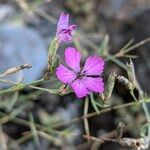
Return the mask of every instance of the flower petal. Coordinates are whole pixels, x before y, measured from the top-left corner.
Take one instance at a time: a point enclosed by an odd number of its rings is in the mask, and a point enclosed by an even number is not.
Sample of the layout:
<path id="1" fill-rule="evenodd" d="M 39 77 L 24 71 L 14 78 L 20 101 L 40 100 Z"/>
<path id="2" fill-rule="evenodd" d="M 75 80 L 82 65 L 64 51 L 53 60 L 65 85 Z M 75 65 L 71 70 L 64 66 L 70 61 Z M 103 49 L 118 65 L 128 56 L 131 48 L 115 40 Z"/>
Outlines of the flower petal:
<path id="1" fill-rule="evenodd" d="M 58 36 L 58 39 L 59 43 L 66 42 L 70 42 L 72 39 L 72 35 L 71 37 L 70 33 L 66 32 L 68 33 L 62 33 L 64 32 L 60 33 Z"/>
<path id="2" fill-rule="evenodd" d="M 59 21 L 58 22 L 56 35 L 58 36 L 63 29 L 68 29 L 69 21 L 69 14 L 65 14 L 62 12 L 59 18 Z"/>
<path id="3" fill-rule="evenodd" d="M 76 48 L 70 47 L 68 47 L 65 51 L 65 60 L 67 65 L 76 72 L 79 72 L 80 70 L 80 66 L 81 54 L 79 53 L 80 52 L 75 49 Z"/>
<path id="4" fill-rule="evenodd" d="M 59 43 L 66 42 L 70 42 L 72 39 L 72 35 L 74 32 L 77 26 L 78 25 L 71 25 L 67 28 L 69 29 L 63 29 L 57 36 Z"/>
<path id="5" fill-rule="evenodd" d="M 76 74 L 72 71 L 68 69 L 64 66 L 63 65 L 59 65 L 56 70 L 56 74 L 57 78 L 65 84 L 70 84 L 71 82 L 75 80 L 76 76 Z"/>
<path id="6" fill-rule="evenodd" d="M 86 61 L 83 69 L 82 72 L 83 73 L 86 75 L 100 75 L 103 71 L 104 67 L 104 63 L 105 64 L 103 59 L 101 57 L 97 56 L 89 56 Z"/>
<path id="7" fill-rule="evenodd" d="M 85 97 L 88 93 L 89 95 L 89 92 L 86 88 L 82 80 L 83 79 L 79 79 L 75 80 L 72 84 L 71 82 L 71 86 L 77 97 L 80 98 Z"/>
<path id="8" fill-rule="evenodd" d="M 88 77 L 84 77 L 83 76 L 82 81 L 84 84 L 86 88 L 87 89 L 91 92 L 94 92 L 103 93 L 104 89 L 104 83 L 102 78 L 98 78 Z"/>
<path id="9" fill-rule="evenodd" d="M 77 25 L 69 25 L 68 30 L 73 31 L 77 28 Z"/>

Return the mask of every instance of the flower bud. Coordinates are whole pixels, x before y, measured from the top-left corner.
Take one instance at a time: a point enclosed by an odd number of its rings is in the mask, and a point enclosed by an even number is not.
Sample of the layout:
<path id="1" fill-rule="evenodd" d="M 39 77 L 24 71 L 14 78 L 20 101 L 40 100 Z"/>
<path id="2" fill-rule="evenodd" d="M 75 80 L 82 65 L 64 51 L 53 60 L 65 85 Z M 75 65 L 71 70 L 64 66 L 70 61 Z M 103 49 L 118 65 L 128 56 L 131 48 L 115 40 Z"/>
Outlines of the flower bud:
<path id="1" fill-rule="evenodd" d="M 135 70 L 134 65 L 131 59 L 130 58 L 130 63 L 128 63 L 126 64 L 127 68 L 127 72 L 129 81 L 132 83 L 133 89 L 136 85 L 136 81 Z"/>

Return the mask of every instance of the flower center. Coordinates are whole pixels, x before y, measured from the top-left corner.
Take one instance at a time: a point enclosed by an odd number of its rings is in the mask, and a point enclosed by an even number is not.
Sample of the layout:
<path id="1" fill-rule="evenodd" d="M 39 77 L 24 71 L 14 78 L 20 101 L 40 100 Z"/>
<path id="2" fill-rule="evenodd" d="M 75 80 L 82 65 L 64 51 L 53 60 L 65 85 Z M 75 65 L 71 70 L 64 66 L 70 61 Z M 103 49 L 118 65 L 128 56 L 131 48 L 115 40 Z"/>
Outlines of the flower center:
<path id="1" fill-rule="evenodd" d="M 81 79 L 82 77 L 86 77 L 99 78 L 101 76 L 99 75 L 86 75 L 86 71 L 81 71 L 77 73 L 76 72 L 77 78 L 77 79 Z"/>
<path id="2" fill-rule="evenodd" d="M 84 76 L 85 76 L 82 72 L 78 72 L 77 74 L 77 78 L 80 79 Z"/>

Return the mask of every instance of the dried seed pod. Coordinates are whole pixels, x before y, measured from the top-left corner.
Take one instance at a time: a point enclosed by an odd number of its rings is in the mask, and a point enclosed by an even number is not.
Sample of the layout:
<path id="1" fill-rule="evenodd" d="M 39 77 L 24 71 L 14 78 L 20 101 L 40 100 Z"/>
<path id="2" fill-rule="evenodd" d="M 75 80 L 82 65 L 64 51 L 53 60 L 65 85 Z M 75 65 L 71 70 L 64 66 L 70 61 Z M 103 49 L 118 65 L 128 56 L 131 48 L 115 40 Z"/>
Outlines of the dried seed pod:
<path id="1" fill-rule="evenodd" d="M 32 67 L 31 64 L 24 64 L 22 65 L 10 68 L 7 70 L 2 74 L 0 74 L 0 77 L 4 77 L 15 73 L 27 68 L 28 69 Z"/>

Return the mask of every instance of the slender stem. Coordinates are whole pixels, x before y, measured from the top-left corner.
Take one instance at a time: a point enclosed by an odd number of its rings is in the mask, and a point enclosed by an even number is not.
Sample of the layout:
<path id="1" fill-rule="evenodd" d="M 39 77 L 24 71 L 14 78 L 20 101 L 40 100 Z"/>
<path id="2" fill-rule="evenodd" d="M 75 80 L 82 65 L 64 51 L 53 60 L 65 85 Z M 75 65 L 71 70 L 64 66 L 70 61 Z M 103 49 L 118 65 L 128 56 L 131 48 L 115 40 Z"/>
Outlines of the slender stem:
<path id="1" fill-rule="evenodd" d="M 92 92 L 91 91 L 90 96 L 91 103 L 94 109 L 98 114 L 99 112 L 99 110 L 95 102 L 94 97 Z"/>
<path id="2" fill-rule="evenodd" d="M 142 106 L 146 117 L 148 123 L 150 123 L 150 115 L 149 111 L 145 102 L 144 94 L 142 89 L 137 79 L 138 78 L 135 78 L 136 82 L 136 84 L 139 94 L 139 98 L 140 98 L 142 102 Z M 148 127 L 148 135 L 150 135 L 150 127 Z"/>
<path id="3" fill-rule="evenodd" d="M 88 113 L 89 103 L 89 99 L 90 98 L 86 97 L 84 107 L 84 114 L 85 118 L 84 119 L 84 124 L 87 137 L 88 136 L 90 136 L 89 126 L 88 121 L 88 119 L 86 117 Z"/>
<path id="4" fill-rule="evenodd" d="M 39 138 L 37 133 L 39 132 L 37 131 L 35 126 L 33 114 L 31 113 L 29 114 L 30 124 L 30 129 L 32 134 L 34 138 L 35 143 L 39 146 L 40 146 L 40 143 Z"/>
<path id="5" fill-rule="evenodd" d="M 137 101 L 137 99 L 133 91 L 134 90 L 130 91 L 130 93 L 135 101 Z"/>
<path id="6" fill-rule="evenodd" d="M 18 91 L 23 89 L 27 87 L 43 91 L 48 92 L 54 94 L 58 94 L 58 90 L 56 89 L 48 89 L 40 87 L 35 86 L 33 85 L 38 84 L 44 81 L 44 79 L 37 80 L 27 84 L 20 83 L 14 82 L 8 80 L 0 79 L 0 82 L 7 83 L 15 85 L 15 86 L 12 87 L 8 89 L 0 91 L 0 94 L 6 94 L 6 93 Z"/>
<path id="7" fill-rule="evenodd" d="M 0 120 L 0 123 L 1 125 L 6 123 L 10 121 L 12 121 L 19 124 L 29 127 L 30 127 L 32 123 L 26 120 L 19 118 L 16 117 L 16 116 L 12 118 L 10 115 L 2 112 L 0 112 L 0 116 L 4 117 Z M 44 131 L 51 132 L 49 133 L 60 135 L 61 136 L 62 135 L 61 132 L 60 132 L 56 130 L 51 128 L 50 126 L 46 127 L 43 128 L 43 126 L 39 124 L 35 123 L 34 124 L 36 128 L 41 130 Z"/>
<path id="8" fill-rule="evenodd" d="M 50 135 L 42 131 L 38 131 L 38 135 L 54 143 L 59 146 L 62 146 L 62 144 L 61 140 L 58 140 L 58 138 L 53 137 Z"/>
<path id="9" fill-rule="evenodd" d="M 150 122 L 150 115 L 147 107 L 144 101 L 144 99 L 142 105 L 147 121 L 148 121 L 149 124 Z M 148 135 L 150 135 L 150 127 L 148 127 Z"/>
<path id="10" fill-rule="evenodd" d="M 116 58 L 116 55 L 109 55 L 106 59 L 106 61 L 110 61 L 109 60 L 113 62 L 125 70 L 127 70 L 128 69 L 125 64 L 120 61 L 120 60 Z"/>
<path id="11" fill-rule="evenodd" d="M 32 133 L 30 132 L 20 138 L 14 141 L 13 141 L 8 144 L 8 148 L 10 148 L 14 145 L 17 144 L 18 145 L 25 142 L 33 137 Z"/>
<path id="12" fill-rule="evenodd" d="M 29 87 L 35 89 L 47 92 L 54 94 L 58 93 L 58 90 L 56 89 L 48 89 L 34 86 L 30 85 Z"/>
<path id="13" fill-rule="evenodd" d="M 43 126 L 38 124 L 35 124 L 36 128 L 42 131 L 43 131 L 42 134 L 43 136 L 47 136 L 47 134 L 43 134 L 44 131 L 47 131 L 51 133 L 52 134 L 56 134 L 60 136 L 64 133 L 61 133 L 61 132 L 54 129 L 52 128 L 57 128 L 63 125 L 71 124 L 79 121 L 85 119 L 85 117 L 87 118 L 94 117 L 94 116 L 108 112 L 112 110 L 117 110 L 123 108 L 129 107 L 132 106 L 137 106 L 135 107 L 140 106 L 136 104 L 143 104 L 143 100 L 139 100 L 141 101 L 133 102 L 132 102 L 116 106 L 115 106 L 111 108 L 106 108 L 102 110 L 98 113 L 96 112 L 90 113 L 84 116 L 80 116 L 82 117 L 71 119 L 73 120 L 68 123 L 64 122 L 63 122 L 59 124 L 54 125 L 54 127 L 50 126 L 52 127 L 47 127 L 43 128 Z M 12 121 L 26 126 L 30 127 L 31 123 L 31 122 L 26 121 L 26 120 L 15 117 L 13 118 L 10 116 L 4 113 L 0 112 L 0 115 L 6 117 L 4 118 L 8 118 L 2 123 L 5 123 L 11 120 Z M 150 103 L 150 99 L 144 99 L 145 104 L 146 103 Z M 48 136 L 47 138 L 49 138 Z"/>
<path id="14" fill-rule="evenodd" d="M 130 51 L 134 49 L 147 43 L 150 42 L 150 37 L 146 38 L 145 40 L 141 41 L 138 43 L 130 47 L 125 50 L 124 49 L 124 53 L 128 53 Z"/>

